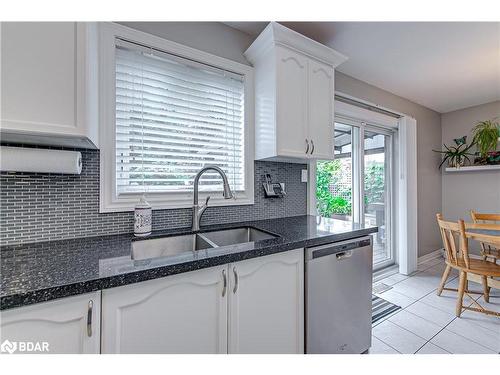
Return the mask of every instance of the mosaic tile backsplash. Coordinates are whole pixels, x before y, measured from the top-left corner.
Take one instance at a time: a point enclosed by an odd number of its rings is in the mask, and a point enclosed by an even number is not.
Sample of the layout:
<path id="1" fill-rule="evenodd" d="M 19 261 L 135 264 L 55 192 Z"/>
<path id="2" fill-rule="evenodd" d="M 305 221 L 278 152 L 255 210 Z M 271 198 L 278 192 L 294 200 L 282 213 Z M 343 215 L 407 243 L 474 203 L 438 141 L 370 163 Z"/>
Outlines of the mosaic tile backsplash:
<path id="1" fill-rule="evenodd" d="M 99 152 L 94 150 L 80 150 L 83 158 L 83 169 L 81 175 L 59 175 L 28 173 L 0 173 L 0 245 L 5 245 L 121 233 L 133 232 L 133 212 L 99 213 Z M 302 215 L 306 214 L 307 192 L 307 184 L 301 182 L 301 171 L 307 165 L 299 164 L 255 161 L 255 205 L 216 207 L 208 208 L 202 218 L 202 225 Z M 191 226 L 191 209 L 153 210 L 153 230 Z M 287 194 L 283 199 L 265 199 L 262 184 L 265 173 L 271 173 L 275 182 L 284 182 Z"/>

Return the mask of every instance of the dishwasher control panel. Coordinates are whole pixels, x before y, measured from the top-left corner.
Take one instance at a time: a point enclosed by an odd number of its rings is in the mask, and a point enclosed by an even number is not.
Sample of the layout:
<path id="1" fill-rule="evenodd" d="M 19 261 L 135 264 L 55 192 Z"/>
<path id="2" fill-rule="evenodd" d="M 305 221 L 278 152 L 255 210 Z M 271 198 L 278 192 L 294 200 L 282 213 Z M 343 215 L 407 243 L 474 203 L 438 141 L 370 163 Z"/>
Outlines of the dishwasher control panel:
<path id="1" fill-rule="evenodd" d="M 321 247 L 313 251 L 312 252 L 312 259 L 318 258 L 324 256 L 337 253 L 346 252 L 358 248 L 369 246 L 371 245 L 371 238 L 365 238 L 359 241 L 355 241 L 339 244 L 340 245 L 332 244 L 325 247 Z"/>

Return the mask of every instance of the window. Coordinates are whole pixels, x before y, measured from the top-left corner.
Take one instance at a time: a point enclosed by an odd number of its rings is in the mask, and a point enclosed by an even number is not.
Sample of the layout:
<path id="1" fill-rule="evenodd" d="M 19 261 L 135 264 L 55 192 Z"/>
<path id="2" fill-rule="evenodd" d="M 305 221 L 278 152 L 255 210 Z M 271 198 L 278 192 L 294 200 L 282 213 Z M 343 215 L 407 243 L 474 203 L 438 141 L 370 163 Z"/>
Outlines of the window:
<path id="1" fill-rule="evenodd" d="M 253 204 L 253 117 L 252 84 L 252 68 L 225 60 L 196 50 L 112 24 L 108 26 L 111 34 L 104 32 L 103 40 L 108 39 L 106 55 L 109 60 L 104 66 L 113 79 L 112 86 L 105 97 L 114 111 L 106 114 L 111 123 L 107 123 L 105 131 L 101 132 L 106 147 L 101 147 L 101 171 L 106 171 L 105 175 L 101 174 L 101 212 L 132 209 L 139 196 L 145 193 L 154 208 L 174 208 L 191 206 L 194 176 L 205 165 L 217 165 L 225 171 L 232 189 L 236 197 L 236 201 L 216 200 L 222 190 L 222 181 L 217 173 L 206 173 L 200 180 L 200 192 L 212 196 L 211 204 Z M 109 86 L 111 81 L 110 77 L 104 77 Z"/>

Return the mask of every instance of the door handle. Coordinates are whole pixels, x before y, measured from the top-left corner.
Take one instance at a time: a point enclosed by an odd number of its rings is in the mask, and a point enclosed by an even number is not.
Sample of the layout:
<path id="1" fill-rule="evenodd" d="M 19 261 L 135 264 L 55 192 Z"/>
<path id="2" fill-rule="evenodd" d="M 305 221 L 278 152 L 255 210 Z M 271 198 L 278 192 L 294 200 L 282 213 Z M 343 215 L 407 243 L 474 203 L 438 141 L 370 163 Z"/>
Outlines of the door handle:
<path id="1" fill-rule="evenodd" d="M 315 147 L 313 141 L 314 140 L 311 140 L 312 149 L 311 152 L 311 156 L 314 152 Z"/>
<path id="2" fill-rule="evenodd" d="M 351 257 L 353 252 L 351 251 L 353 250 L 348 250 L 350 251 L 341 252 L 336 254 L 336 256 L 337 260 L 343 260 Z"/>
<path id="3" fill-rule="evenodd" d="M 235 267 L 233 267 L 233 271 L 235 282 L 235 284 L 233 290 L 233 294 L 235 294 L 237 292 L 238 288 L 238 275 Z"/>
<path id="4" fill-rule="evenodd" d="M 223 280 L 223 287 L 222 296 L 223 298 L 226 294 L 227 288 L 227 279 L 225 270 L 222 270 Z"/>
<path id="5" fill-rule="evenodd" d="M 309 152 L 309 148 L 310 148 L 308 139 L 307 138 L 305 139 L 306 143 L 306 149 L 305 153 L 308 154 Z"/>
<path id="6" fill-rule="evenodd" d="M 87 321 L 87 336 L 90 337 L 92 336 L 92 320 L 93 304 L 93 300 L 91 300 L 88 302 Z"/>

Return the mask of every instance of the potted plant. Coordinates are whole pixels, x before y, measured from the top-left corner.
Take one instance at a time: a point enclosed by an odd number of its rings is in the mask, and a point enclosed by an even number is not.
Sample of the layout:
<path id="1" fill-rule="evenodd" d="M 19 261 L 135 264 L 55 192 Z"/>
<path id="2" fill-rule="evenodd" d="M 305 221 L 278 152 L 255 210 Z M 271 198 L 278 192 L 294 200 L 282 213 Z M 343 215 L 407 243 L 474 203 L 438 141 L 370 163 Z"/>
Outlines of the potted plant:
<path id="1" fill-rule="evenodd" d="M 487 164 L 497 162 L 497 153 L 496 155 L 497 144 L 500 138 L 500 127 L 498 123 L 491 120 L 485 120 L 487 121 L 482 121 L 476 124 L 472 131 L 473 135 L 473 143 L 477 145 L 477 150 L 480 157 L 475 159 L 475 164 Z"/>
<path id="2" fill-rule="evenodd" d="M 440 153 L 444 156 L 439 166 L 439 170 L 445 162 L 448 162 L 448 166 L 451 167 L 459 168 L 464 165 L 465 160 L 471 163 L 469 156 L 473 156 L 475 154 L 468 152 L 474 145 L 474 141 L 467 146 L 466 140 L 466 136 L 463 137 L 458 139 L 454 139 L 456 146 L 448 146 L 444 144 L 443 145 L 445 149 L 444 151 L 438 150 L 434 150 L 432 151 Z"/>

